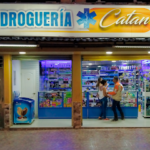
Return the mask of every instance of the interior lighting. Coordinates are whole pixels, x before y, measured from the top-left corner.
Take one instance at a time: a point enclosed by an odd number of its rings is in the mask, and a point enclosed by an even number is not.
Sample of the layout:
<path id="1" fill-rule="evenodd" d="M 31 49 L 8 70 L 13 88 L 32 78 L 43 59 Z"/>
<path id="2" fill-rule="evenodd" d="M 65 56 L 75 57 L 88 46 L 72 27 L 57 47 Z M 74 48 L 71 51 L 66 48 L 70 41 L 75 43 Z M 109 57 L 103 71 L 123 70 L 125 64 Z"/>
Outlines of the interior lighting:
<path id="1" fill-rule="evenodd" d="M 39 47 L 39 45 L 35 44 L 0 44 L 0 47 Z"/>
<path id="2" fill-rule="evenodd" d="M 111 62 L 115 62 L 117 61 L 113 61 Z"/>
<path id="3" fill-rule="evenodd" d="M 92 65 L 92 63 L 89 63 L 89 65 Z"/>
<path id="4" fill-rule="evenodd" d="M 150 48 L 150 46 L 112 46 L 115 48 Z"/>
<path id="5" fill-rule="evenodd" d="M 100 67 L 102 66 L 97 66 Z"/>
<path id="6" fill-rule="evenodd" d="M 150 54 L 150 50 L 148 53 Z"/>
<path id="7" fill-rule="evenodd" d="M 90 66 L 85 66 L 88 67 Z"/>
<path id="8" fill-rule="evenodd" d="M 106 54 L 113 54 L 111 53 L 113 52 L 110 51 L 106 52 Z"/>
<path id="9" fill-rule="evenodd" d="M 19 52 L 19 54 L 26 54 L 26 52 Z"/>

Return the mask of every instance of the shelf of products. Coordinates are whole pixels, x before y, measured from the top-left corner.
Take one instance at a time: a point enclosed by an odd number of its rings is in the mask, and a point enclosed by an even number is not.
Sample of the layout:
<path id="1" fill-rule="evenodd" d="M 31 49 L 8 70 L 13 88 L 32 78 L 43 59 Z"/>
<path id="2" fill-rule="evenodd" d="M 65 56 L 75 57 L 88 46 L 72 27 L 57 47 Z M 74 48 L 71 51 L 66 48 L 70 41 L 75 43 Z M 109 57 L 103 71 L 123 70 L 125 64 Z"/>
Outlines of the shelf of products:
<path id="1" fill-rule="evenodd" d="M 40 62 L 40 91 L 52 91 L 50 90 L 59 91 L 71 91 L 72 75 L 72 66 L 71 61 L 54 61 L 44 60 Z"/>
<path id="2" fill-rule="evenodd" d="M 66 118 L 70 119 L 71 117 L 72 97 L 72 62 L 68 60 L 64 61 L 60 60 L 51 60 L 53 61 L 47 60 L 43 60 L 41 61 L 40 62 L 40 91 L 38 95 L 38 117 L 41 119 L 55 118 L 62 119 Z"/>
<path id="3" fill-rule="evenodd" d="M 137 107 L 137 103 L 138 99 L 137 95 L 137 91 L 131 91 L 127 92 L 125 91 L 123 92 L 122 93 L 122 99 L 120 105 L 121 103 L 121 107 Z M 97 92 L 96 91 L 94 92 L 89 91 L 91 92 L 83 92 L 83 107 L 99 107 L 101 106 L 100 101 L 97 96 Z M 107 101 L 107 107 L 112 107 L 112 102 L 111 98 L 108 98 Z"/>
<path id="4" fill-rule="evenodd" d="M 58 93 L 60 92 L 56 93 L 43 92 L 39 92 L 39 108 L 48 108 L 55 107 L 53 108 L 63 107 L 63 93 Z"/>

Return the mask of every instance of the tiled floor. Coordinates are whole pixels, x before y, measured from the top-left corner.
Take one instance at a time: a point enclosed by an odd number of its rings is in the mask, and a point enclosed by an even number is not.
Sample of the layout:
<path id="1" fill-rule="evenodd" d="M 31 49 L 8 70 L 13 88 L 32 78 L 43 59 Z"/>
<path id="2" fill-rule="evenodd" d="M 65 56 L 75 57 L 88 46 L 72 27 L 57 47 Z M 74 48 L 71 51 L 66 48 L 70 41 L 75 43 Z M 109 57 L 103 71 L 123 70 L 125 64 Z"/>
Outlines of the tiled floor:
<path id="1" fill-rule="evenodd" d="M 0 131 L 0 150 L 150 150 L 150 129 L 148 128 L 139 128 L 135 129 L 80 129 L 76 130 L 72 129 L 72 130 L 67 129 L 63 130 L 35 130 L 29 131 L 31 130 L 19 131 Z"/>
<path id="2" fill-rule="evenodd" d="M 89 128 L 93 127 L 98 128 L 105 128 L 109 127 L 113 128 L 120 127 L 150 127 L 150 118 L 143 118 L 139 113 L 139 115 L 138 119 L 130 119 L 120 120 L 116 122 L 112 122 L 111 120 L 107 121 L 103 121 L 96 119 L 84 119 L 83 122 L 83 127 L 85 128 Z M 71 119 L 37 119 L 30 125 L 14 125 L 10 128 L 46 128 L 72 128 L 71 123 Z"/>

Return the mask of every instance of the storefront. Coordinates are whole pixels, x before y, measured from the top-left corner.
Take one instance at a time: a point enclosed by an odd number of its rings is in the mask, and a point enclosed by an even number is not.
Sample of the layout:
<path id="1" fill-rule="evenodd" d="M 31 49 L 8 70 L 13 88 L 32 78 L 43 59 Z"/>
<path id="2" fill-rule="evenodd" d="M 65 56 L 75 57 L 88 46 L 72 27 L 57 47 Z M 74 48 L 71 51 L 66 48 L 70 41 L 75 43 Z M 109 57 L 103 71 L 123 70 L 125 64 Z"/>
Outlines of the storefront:
<path id="1" fill-rule="evenodd" d="M 2 4 L 0 14 L 0 36 L 17 36 L 19 41 L 0 41 L 0 49 L 4 56 L 4 101 L 10 112 L 10 116 L 9 120 L 6 124 L 12 125 L 17 123 L 11 117 L 16 113 L 16 118 L 23 121 L 27 120 L 27 115 L 30 108 L 18 107 L 14 106 L 13 101 L 19 96 L 23 98 L 28 98 L 34 100 L 32 112 L 32 119 L 36 118 L 41 119 L 72 119 L 72 126 L 70 121 L 70 126 L 77 127 L 81 127 L 84 123 L 83 119 L 92 118 L 98 118 L 101 109 L 97 97 L 97 90 L 95 86 L 98 76 L 106 79 L 109 84 L 108 90 L 112 90 L 114 86 L 112 80 L 114 76 L 118 76 L 121 82 L 124 86 L 123 98 L 121 104 L 126 118 L 138 119 L 138 109 L 139 103 L 147 117 L 149 113 L 149 92 L 145 88 L 149 86 L 149 50 L 148 39 L 149 41 L 149 17 L 150 11 L 148 6 L 128 6 L 128 10 L 126 6 L 86 5 L 43 5 L 41 10 L 41 5 L 15 4 L 12 5 Z M 111 107 L 111 98 L 108 101 L 108 117 L 113 118 Z M 142 46 L 135 40 L 137 37 L 141 40 Z M 143 44 L 142 39 L 146 39 L 148 43 Z M 125 37 L 127 41 L 122 41 Z M 131 43 L 127 40 L 131 39 Z M 38 40 L 40 36 L 41 41 Z"/>

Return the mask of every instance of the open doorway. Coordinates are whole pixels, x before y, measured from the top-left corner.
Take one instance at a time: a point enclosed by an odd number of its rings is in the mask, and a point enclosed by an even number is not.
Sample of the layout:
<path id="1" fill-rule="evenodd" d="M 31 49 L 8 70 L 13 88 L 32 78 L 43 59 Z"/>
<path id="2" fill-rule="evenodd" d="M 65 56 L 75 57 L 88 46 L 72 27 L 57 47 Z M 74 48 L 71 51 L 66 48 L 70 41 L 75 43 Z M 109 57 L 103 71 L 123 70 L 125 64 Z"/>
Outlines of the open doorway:
<path id="1" fill-rule="evenodd" d="M 124 61 L 82 61 L 82 83 L 83 105 L 83 116 L 84 120 L 83 122 L 83 126 L 88 127 L 145 127 L 149 126 L 150 120 L 148 117 L 150 117 L 150 80 L 150 61 L 146 60 L 135 61 L 128 60 Z M 113 91 L 114 85 L 113 79 L 116 75 L 119 79 L 119 82 L 123 85 L 124 89 L 122 92 L 122 98 L 120 104 L 123 110 L 125 117 L 125 121 L 120 121 L 115 123 L 110 121 L 99 121 L 98 118 L 100 114 L 101 108 L 101 103 L 97 95 L 98 91 L 98 87 L 96 87 L 97 82 L 100 77 L 108 82 L 108 86 L 107 91 Z M 112 99 L 107 97 L 107 117 L 111 120 L 114 116 L 112 109 Z"/>

